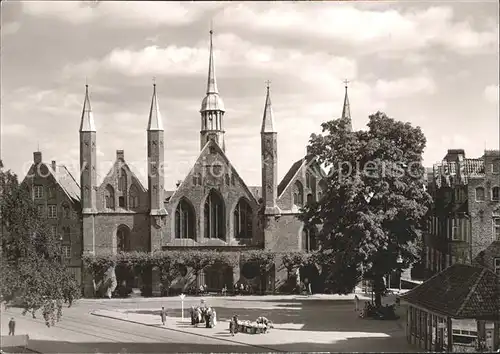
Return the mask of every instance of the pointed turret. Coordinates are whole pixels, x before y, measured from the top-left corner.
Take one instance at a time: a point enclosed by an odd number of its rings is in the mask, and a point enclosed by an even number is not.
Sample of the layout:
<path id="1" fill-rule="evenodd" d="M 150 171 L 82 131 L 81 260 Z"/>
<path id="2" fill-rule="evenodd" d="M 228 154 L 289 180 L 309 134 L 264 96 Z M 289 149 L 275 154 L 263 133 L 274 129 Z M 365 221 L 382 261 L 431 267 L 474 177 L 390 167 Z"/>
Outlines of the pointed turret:
<path id="1" fill-rule="evenodd" d="M 349 101 L 348 94 L 348 90 L 347 81 L 345 81 L 345 94 L 344 101 L 341 118 L 344 119 L 349 119 L 350 123 L 351 122 L 350 104 Z M 352 123 L 349 124 L 349 130 L 352 130 Z"/>
<path id="2" fill-rule="evenodd" d="M 153 84 L 153 92 L 151 105 L 148 124 L 147 130 L 150 131 L 164 131 L 162 119 L 160 112 L 156 90 L 156 84 Z"/>
<path id="3" fill-rule="evenodd" d="M 207 88 L 206 95 L 202 102 L 200 111 L 201 115 L 200 148 L 202 150 L 209 140 L 213 140 L 225 151 L 223 120 L 225 109 L 223 101 L 219 95 L 216 81 L 213 48 L 213 31 L 210 29 L 210 39 L 209 62 Z"/>
<path id="4" fill-rule="evenodd" d="M 96 130 L 92 111 L 89 96 L 88 85 L 85 85 L 86 87 L 85 97 L 84 102 L 81 120 L 80 131 L 81 132 L 96 132 Z"/>
<path id="5" fill-rule="evenodd" d="M 209 59 L 209 69 L 208 74 L 207 91 L 207 95 L 211 93 L 218 93 L 217 83 L 216 80 L 214 64 L 213 53 L 213 39 L 212 41 L 213 34 L 213 30 L 210 30 L 210 38 Z"/>
<path id="6" fill-rule="evenodd" d="M 261 131 L 261 147 L 262 169 L 262 196 L 264 207 L 264 215 L 279 215 L 281 212 L 277 204 L 277 185 L 277 163 L 278 159 L 277 152 L 277 133 L 273 115 L 270 95 L 269 80 L 267 83 L 267 91 L 266 100 Z"/>
<path id="7" fill-rule="evenodd" d="M 270 89 L 269 84 L 268 82 L 267 89 L 267 93 L 264 112 L 263 117 L 262 125 L 261 129 L 261 133 L 272 133 L 276 132 L 274 120 L 274 116 L 272 108 L 271 100 L 270 95 Z"/>

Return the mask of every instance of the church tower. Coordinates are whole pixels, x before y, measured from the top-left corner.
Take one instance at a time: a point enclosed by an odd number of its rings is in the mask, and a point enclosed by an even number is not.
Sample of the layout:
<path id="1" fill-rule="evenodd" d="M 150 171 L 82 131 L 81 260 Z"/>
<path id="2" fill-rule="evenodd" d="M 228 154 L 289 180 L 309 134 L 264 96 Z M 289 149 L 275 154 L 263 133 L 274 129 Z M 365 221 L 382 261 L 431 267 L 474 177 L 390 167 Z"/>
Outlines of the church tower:
<path id="1" fill-rule="evenodd" d="M 212 36 L 214 31 L 210 30 L 210 38 L 209 61 L 208 78 L 206 95 L 202 102 L 200 111 L 201 115 L 200 148 L 202 150 L 209 140 L 214 140 L 225 152 L 225 146 L 223 124 L 223 119 L 225 110 L 223 101 L 219 95 L 215 74 L 213 48 Z"/>
<path id="2" fill-rule="evenodd" d="M 350 105 L 348 95 L 348 85 L 347 87 L 348 81 L 346 80 L 344 81 L 345 85 L 345 94 L 343 107 L 341 119 L 348 119 L 349 121 L 349 125 L 348 127 L 351 132 L 352 130 L 352 123 L 350 109 Z"/>
<path id="3" fill-rule="evenodd" d="M 162 230 L 167 212 L 164 206 L 164 130 L 157 97 L 156 88 L 156 84 L 153 84 L 153 92 L 147 130 L 147 146 L 148 168 L 148 188 L 150 208 L 150 216 L 151 220 L 150 229 L 150 251 L 161 250 L 162 238 Z"/>
<path id="4" fill-rule="evenodd" d="M 85 97 L 84 101 L 80 127 L 80 180 L 83 227 L 82 233 L 83 235 L 83 251 L 95 253 L 95 240 L 94 217 L 97 212 L 96 203 L 96 190 L 97 186 L 96 163 L 96 130 L 90 102 L 89 95 L 88 85 L 86 85 Z"/>
<path id="5" fill-rule="evenodd" d="M 263 201 L 265 208 L 264 215 L 279 215 L 280 211 L 277 205 L 277 164 L 278 160 L 277 155 L 277 132 L 274 120 L 273 112 L 271 103 L 269 83 L 268 82 L 266 99 L 261 130 L 261 146 L 262 168 L 262 191 Z"/>

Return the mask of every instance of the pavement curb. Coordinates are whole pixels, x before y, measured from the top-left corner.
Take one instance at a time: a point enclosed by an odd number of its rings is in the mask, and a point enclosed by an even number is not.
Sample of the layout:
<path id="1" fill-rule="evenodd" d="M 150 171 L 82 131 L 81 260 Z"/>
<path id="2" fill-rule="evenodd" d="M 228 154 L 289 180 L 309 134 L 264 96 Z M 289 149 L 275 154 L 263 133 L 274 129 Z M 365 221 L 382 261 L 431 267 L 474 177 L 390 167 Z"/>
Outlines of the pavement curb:
<path id="1" fill-rule="evenodd" d="M 235 344 L 263 349 L 270 352 L 288 352 L 286 351 L 278 350 L 274 348 L 245 343 L 234 340 L 224 338 L 220 338 L 207 335 L 203 334 L 195 333 L 190 332 L 175 328 L 167 327 L 160 327 L 143 323 L 141 322 L 119 318 L 107 315 L 99 314 L 91 312 L 91 316 L 92 315 L 99 317 L 109 318 L 115 320 L 137 324 L 150 327 L 159 328 L 166 330 L 168 330 L 186 334 L 194 335 L 206 338 L 219 340 L 224 341 Z"/>

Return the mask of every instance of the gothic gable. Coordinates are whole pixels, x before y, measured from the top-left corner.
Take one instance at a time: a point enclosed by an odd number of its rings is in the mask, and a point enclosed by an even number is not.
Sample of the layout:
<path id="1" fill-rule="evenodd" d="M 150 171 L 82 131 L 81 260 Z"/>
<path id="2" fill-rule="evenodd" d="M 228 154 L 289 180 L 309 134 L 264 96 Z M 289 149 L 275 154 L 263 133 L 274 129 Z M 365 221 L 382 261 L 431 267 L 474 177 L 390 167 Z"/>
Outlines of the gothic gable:
<path id="1" fill-rule="evenodd" d="M 170 242 L 174 241 L 177 230 L 175 225 L 175 221 L 177 209 L 182 201 L 186 205 L 190 205 L 190 208 L 180 208 L 188 210 L 192 207 L 196 225 L 193 229 L 197 236 L 186 235 L 187 242 L 220 245 L 225 245 L 231 242 L 233 235 L 233 223 L 232 218 L 239 201 L 244 200 L 257 216 L 258 201 L 240 177 L 220 147 L 215 142 L 211 141 L 205 145 L 188 175 L 179 185 L 168 201 L 167 208 L 169 215 L 169 225 Z M 219 200 L 224 216 L 224 237 L 214 239 L 205 235 L 206 231 L 200 226 L 207 224 L 203 222 L 204 216 L 204 207 L 209 197 Z"/>
<path id="2" fill-rule="evenodd" d="M 320 183 L 326 174 L 315 158 L 311 156 L 307 156 L 302 159 L 294 163 L 278 186 L 278 205 L 282 210 L 286 210 L 298 213 L 300 208 L 308 202 L 318 200 L 323 194 L 322 188 L 324 183 Z"/>
<path id="3" fill-rule="evenodd" d="M 140 181 L 132 171 L 123 159 L 118 158 L 115 162 L 104 178 L 97 190 L 97 209 L 100 211 L 120 211 L 143 212 L 147 211 L 149 207 L 147 190 L 143 186 Z"/>

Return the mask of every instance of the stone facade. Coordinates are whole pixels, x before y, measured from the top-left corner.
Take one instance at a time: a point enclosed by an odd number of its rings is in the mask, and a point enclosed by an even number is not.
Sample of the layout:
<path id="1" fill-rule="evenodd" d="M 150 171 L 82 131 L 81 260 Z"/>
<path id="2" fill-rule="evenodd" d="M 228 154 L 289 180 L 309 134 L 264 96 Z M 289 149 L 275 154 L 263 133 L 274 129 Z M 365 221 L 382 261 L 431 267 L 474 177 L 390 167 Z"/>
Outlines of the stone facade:
<path id="1" fill-rule="evenodd" d="M 425 254 L 425 264 L 429 275 L 436 273 L 455 263 L 470 263 L 478 254 L 500 238 L 500 151 L 486 151 L 482 157 L 475 159 L 466 159 L 464 150 L 448 150 L 447 154 L 441 163 L 435 165 L 429 181 L 429 190 L 434 200 L 433 207 L 430 212 L 427 231 L 424 236 Z"/>

